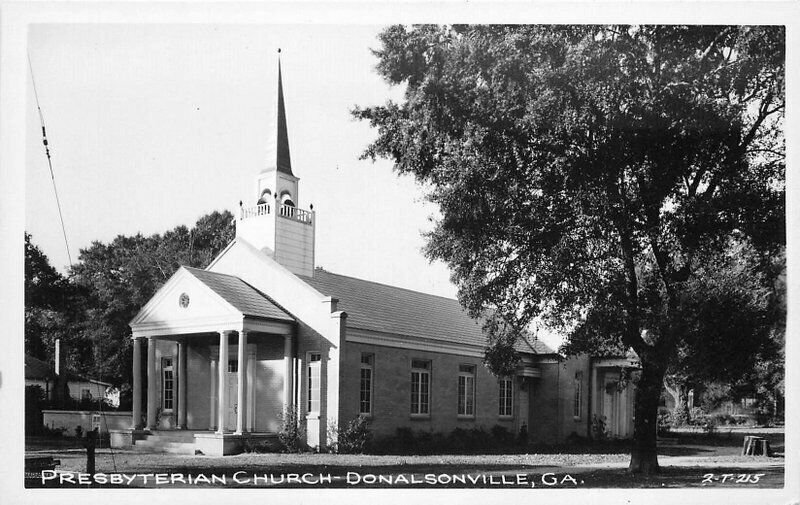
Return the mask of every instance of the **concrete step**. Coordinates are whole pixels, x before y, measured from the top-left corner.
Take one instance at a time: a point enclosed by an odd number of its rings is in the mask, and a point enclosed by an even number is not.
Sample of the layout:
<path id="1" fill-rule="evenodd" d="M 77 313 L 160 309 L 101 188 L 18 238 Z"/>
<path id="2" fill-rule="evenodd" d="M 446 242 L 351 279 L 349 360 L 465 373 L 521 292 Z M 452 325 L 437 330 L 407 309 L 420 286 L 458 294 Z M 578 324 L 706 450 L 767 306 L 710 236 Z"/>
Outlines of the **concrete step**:
<path id="1" fill-rule="evenodd" d="M 194 432 L 187 430 L 177 430 L 171 431 L 153 431 L 146 438 L 156 440 L 169 441 L 190 442 L 194 442 Z"/>
<path id="2" fill-rule="evenodd" d="M 132 446 L 133 450 L 141 452 L 153 452 L 179 454 L 184 454 L 193 455 L 195 451 L 195 447 L 193 442 L 189 443 L 181 442 L 164 442 L 148 440 L 139 440 Z"/>

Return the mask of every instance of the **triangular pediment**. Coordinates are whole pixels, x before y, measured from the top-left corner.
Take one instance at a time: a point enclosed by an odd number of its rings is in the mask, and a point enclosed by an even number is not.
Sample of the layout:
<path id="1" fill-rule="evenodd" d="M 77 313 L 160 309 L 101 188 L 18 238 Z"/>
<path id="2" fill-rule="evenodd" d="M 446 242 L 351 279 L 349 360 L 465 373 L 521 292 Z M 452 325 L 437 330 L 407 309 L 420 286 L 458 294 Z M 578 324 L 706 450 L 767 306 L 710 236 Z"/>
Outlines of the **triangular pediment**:
<path id="1" fill-rule="evenodd" d="M 145 305 L 129 324 L 135 333 L 139 330 L 146 330 L 152 334 L 159 329 L 171 333 L 192 333 L 201 330 L 204 323 L 210 323 L 209 331 L 214 331 L 213 323 L 223 321 L 241 321 L 245 315 L 185 269 L 181 267 L 156 293 Z"/>

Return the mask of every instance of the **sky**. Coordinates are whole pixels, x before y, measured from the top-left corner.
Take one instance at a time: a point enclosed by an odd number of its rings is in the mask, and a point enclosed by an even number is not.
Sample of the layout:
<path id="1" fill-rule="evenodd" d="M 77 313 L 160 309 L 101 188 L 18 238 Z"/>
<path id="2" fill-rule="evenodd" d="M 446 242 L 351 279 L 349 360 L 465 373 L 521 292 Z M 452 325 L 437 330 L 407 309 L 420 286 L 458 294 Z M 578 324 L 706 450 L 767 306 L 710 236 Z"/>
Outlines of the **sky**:
<path id="1" fill-rule="evenodd" d="M 118 235 L 161 233 L 181 224 L 191 227 L 199 217 L 214 210 L 235 210 L 240 200 L 254 204 L 255 177 L 264 165 L 277 85 L 277 51 L 280 47 L 293 171 L 300 179 L 300 208 L 313 204 L 317 214 L 317 265 L 334 272 L 451 297 L 456 296 L 445 265 L 424 259 L 422 232 L 431 228 L 438 209 L 423 200 L 423 192 L 412 178 L 397 176 L 388 160 L 359 160 L 360 155 L 376 134 L 366 123 L 352 119 L 350 109 L 402 99 L 402 89 L 387 85 L 373 69 L 378 60 L 369 50 L 378 47 L 379 26 L 284 25 L 276 26 L 188 25 L 38 25 L 30 28 L 29 48 L 35 83 L 44 117 L 72 260 L 94 241 L 108 242 Z M 35 107 L 33 85 L 29 81 L 26 192 L 26 228 L 57 269 L 65 271 L 68 260 Z"/>
<path id="2" fill-rule="evenodd" d="M 452 298 L 457 293 L 443 262 L 430 263 L 423 255 L 424 232 L 431 229 L 439 209 L 424 200 L 424 191 L 413 178 L 395 173 L 389 160 L 361 160 L 360 155 L 377 134 L 367 123 L 352 119 L 351 108 L 402 100 L 404 89 L 387 85 L 374 70 L 380 25 L 189 25 L 53 24 L 31 26 L 28 41 L 33 77 L 28 83 L 26 166 L 26 230 L 58 270 L 66 273 L 69 263 L 41 135 L 33 83 L 45 121 L 56 183 L 72 262 L 94 241 L 108 243 L 118 235 L 162 233 L 179 225 L 192 226 L 199 217 L 217 209 L 235 211 L 239 201 L 255 203 L 255 178 L 265 163 L 267 142 L 273 123 L 277 84 L 277 49 L 281 48 L 281 62 L 293 172 L 300 178 L 300 207 L 316 210 L 316 264 L 329 271 Z M 560 338 L 543 334 L 545 341 L 557 346 Z"/>

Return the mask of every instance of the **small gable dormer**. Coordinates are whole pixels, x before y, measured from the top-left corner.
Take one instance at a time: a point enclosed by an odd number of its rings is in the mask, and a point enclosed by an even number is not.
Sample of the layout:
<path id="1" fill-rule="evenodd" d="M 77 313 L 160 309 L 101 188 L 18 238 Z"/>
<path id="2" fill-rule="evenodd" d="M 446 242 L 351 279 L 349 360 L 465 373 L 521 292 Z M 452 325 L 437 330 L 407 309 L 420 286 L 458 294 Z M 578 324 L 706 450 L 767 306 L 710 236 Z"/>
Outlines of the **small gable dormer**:
<path id="1" fill-rule="evenodd" d="M 312 275 L 314 270 L 314 212 L 300 208 L 299 189 L 299 178 L 293 174 L 290 155 L 280 59 L 278 63 L 278 86 L 277 99 L 268 140 L 266 162 L 256 178 L 255 197 L 252 202 L 241 203 L 236 225 L 236 234 L 269 256 L 294 273 L 300 275 Z"/>

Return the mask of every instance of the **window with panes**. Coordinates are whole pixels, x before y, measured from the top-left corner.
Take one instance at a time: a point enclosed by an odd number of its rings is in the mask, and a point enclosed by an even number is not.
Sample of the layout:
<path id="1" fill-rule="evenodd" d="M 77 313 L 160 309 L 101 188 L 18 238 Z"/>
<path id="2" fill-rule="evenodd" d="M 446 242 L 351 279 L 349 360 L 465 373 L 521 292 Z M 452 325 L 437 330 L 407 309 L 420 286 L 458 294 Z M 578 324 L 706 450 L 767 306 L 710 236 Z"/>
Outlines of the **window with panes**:
<path id="1" fill-rule="evenodd" d="M 431 362 L 425 360 L 413 359 L 411 367 L 411 400 L 410 413 L 413 415 L 425 416 L 430 414 L 431 369 Z"/>
<path id="2" fill-rule="evenodd" d="M 162 409 L 165 411 L 171 411 L 174 407 L 174 376 L 173 361 L 172 357 L 164 357 L 162 360 Z"/>
<path id="3" fill-rule="evenodd" d="M 500 391 L 499 398 L 499 416 L 504 417 L 511 417 L 513 414 L 513 380 L 510 378 L 501 378 L 499 382 Z"/>
<path id="4" fill-rule="evenodd" d="M 360 388 L 359 413 L 365 415 L 372 415 L 373 378 L 373 371 L 374 355 L 370 353 L 362 353 L 360 365 Z"/>
<path id="5" fill-rule="evenodd" d="M 574 385 L 574 394 L 573 415 L 575 419 L 580 419 L 582 415 L 582 371 L 575 372 Z"/>
<path id="6" fill-rule="evenodd" d="M 321 361 L 321 353 L 312 352 L 308 354 L 307 378 L 307 412 L 310 414 L 318 414 L 320 410 Z"/>
<path id="7" fill-rule="evenodd" d="M 463 365 L 459 365 L 458 382 L 458 415 L 461 416 L 473 417 L 475 414 L 475 371 L 476 367 L 473 365 Z"/>

